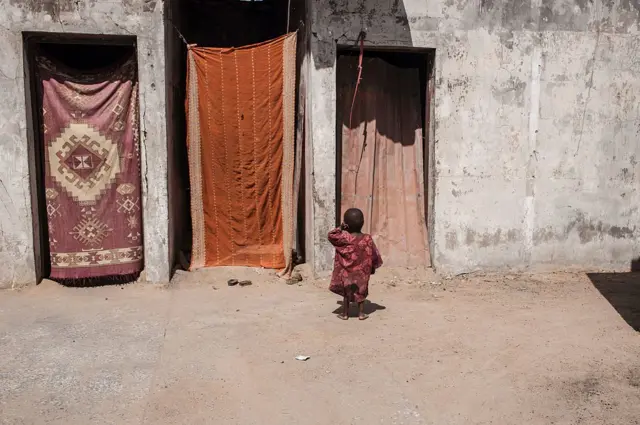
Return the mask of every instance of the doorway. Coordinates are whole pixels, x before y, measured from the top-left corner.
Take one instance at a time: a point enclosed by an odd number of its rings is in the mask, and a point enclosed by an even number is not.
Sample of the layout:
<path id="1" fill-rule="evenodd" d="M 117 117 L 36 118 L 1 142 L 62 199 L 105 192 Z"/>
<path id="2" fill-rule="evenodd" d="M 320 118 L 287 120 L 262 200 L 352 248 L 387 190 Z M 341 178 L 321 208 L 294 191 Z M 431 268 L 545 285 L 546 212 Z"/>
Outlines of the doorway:
<path id="1" fill-rule="evenodd" d="M 140 170 L 137 63 L 136 38 L 127 36 L 100 36 L 72 34 L 24 33 L 26 97 L 29 149 L 29 165 L 37 281 L 50 277 L 64 284 L 83 286 L 135 281 L 143 269 L 142 193 Z"/>
<path id="2" fill-rule="evenodd" d="M 169 216 L 171 261 L 176 268 L 188 269 L 191 258 L 193 234 L 190 204 L 191 196 L 186 137 L 187 132 L 185 107 L 187 71 L 187 43 L 203 47 L 239 47 L 264 42 L 294 31 L 299 30 L 298 41 L 298 51 L 296 67 L 298 76 L 306 47 L 304 26 L 307 11 L 305 2 L 301 0 L 167 0 L 165 4 L 165 31 L 167 62 L 168 123 L 169 145 Z M 302 153 L 302 146 L 297 143 L 297 147 Z M 295 143 L 303 140 L 301 134 Z M 301 157 L 296 151 L 296 161 Z M 305 225 L 299 225 L 298 229 L 303 229 Z M 296 100 L 300 94 L 296 91 Z"/>
<path id="3" fill-rule="evenodd" d="M 337 218 L 341 219 L 347 208 L 361 208 L 365 217 L 365 232 L 373 235 L 386 265 L 393 267 L 429 267 L 431 263 L 429 244 L 428 191 L 431 181 L 429 174 L 431 121 L 434 50 L 415 51 L 365 50 L 362 59 L 362 77 L 355 96 L 360 52 L 352 50 L 339 50 L 337 64 L 337 105 L 336 109 L 337 133 Z"/>

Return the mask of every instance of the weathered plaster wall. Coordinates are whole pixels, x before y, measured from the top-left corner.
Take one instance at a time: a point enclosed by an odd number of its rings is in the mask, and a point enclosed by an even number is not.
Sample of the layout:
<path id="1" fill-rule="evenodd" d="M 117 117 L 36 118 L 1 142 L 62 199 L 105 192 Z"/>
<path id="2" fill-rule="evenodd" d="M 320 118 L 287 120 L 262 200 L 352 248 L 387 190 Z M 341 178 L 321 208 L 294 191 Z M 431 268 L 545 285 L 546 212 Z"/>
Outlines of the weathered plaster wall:
<path id="1" fill-rule="evenodd" d="M 332 249 L 326 241 L 326 231 L 335 224 L 335 61 L 337 44 L 354 44 L 360 29 L 367 31 L 367 45 L 436 48 L 434 207 L 432 253 L 435 267 L 446 272 L 463 272 L 481 269 L 533 268 L 628 269 L 632 258 L 640 256 L 640 221 L 638 185 L 640 181 L 639 105 L 640 95 L 640 2 L 628 0 L 366 0 L 320 0 L 312 3 L 311 124 L 307 142 L 311 148 L 312 208 L 311 261 L 318 272 L 331 268 Z"/>
<path id="2" fill-rule="evenodd" d="M 0 0 L 0 118 L 0 232 L 0 286 L 35 283 L 33 236 L 34 231 L 31 210 L 27 132 L 27 112 L 25 108 L 25 77 L 22 32 L 31 31 L 93 34 L 136 35 L 139 67 L 142 164 L 145 252 L 145 274 L 147 281 L 164 282 L 169 278 L 168 244 L 167 181 L 167 146 L 165 122 L 165 77 L 164 32 L 161 0 Z"/>

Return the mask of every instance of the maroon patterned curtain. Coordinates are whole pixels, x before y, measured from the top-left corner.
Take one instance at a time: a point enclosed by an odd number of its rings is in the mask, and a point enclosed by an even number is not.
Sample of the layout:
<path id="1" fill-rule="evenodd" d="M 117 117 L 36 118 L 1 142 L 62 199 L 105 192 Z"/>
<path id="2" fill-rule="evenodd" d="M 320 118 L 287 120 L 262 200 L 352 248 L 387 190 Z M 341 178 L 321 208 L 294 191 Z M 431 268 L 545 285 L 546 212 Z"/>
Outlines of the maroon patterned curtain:
<path id="1" fill-rule="evenodd" d="M 131 58 L 113 68 L 97 72 L 75 71 L 41 56 L 37 60 L 37 70 L 42 92 L 42 108 L 46 201 L 51 267 L 51 278 L 69 284 L 80 284 L 94 278 L 120 281 L 137 278 L 143 266 L 143 246 L 141 205 L 139 133 L 137 111 L 137 77 L 135 60 Z"/>

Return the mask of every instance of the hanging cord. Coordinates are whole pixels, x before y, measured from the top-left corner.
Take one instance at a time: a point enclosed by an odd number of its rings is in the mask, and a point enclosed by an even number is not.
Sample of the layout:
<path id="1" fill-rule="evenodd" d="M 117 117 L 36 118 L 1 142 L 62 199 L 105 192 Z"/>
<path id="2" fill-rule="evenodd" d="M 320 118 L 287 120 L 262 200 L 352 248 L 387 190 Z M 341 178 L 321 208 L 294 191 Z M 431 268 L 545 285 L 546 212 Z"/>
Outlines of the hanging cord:
<path id="1" fill-rule="evenodd" d="M 186 46 L 189 46 L 189 43 L 177 27 L 173 22 L 172 20 L 168 19 L 166 20 L 169 22 L 176 32 L 178 36 L 181 40 Z"/>
<path id="2" fill-rule="evenodd" d="M 360 49 L 358 67 L 358 74 L 351 107 L 349 119 L 349 137 L 351 140 L 353 136 L 352 123 L 352 118 L 355 102 L 362 76 L 362 67 L 364 52 L 364 40 L 366 36 L 366 32 L 361 31 L 358 37 L 360 43 Z M 355 175 L 354 182 L 354 195 L 357 195 L 357 184 L 359 172 L 366 147 L 366 140 L 367 124 L 365 119 L 363 137 L 363 143 L 358 164 Z"/>
<path id="3" fill-rule="evenodd" d="M 358 37 L 360 44 L 360 50 L 358 66 L 358 75 L 357 79 L 350 112 L 349 124 L 349 128 L 352 129 L 352 116 L 356 98 L 361 79 L 362 73 L 362 66 L 364 51 L 364 39 L 366 35 L 362 30 Z"/>
<path id="4" fill-rule="evenodd" d="M 291 4 L 291 0 L 288 0 L 287 17 L 287 24 L 285 34 L 289 32 L 290 26 L 290 22 Z"/>

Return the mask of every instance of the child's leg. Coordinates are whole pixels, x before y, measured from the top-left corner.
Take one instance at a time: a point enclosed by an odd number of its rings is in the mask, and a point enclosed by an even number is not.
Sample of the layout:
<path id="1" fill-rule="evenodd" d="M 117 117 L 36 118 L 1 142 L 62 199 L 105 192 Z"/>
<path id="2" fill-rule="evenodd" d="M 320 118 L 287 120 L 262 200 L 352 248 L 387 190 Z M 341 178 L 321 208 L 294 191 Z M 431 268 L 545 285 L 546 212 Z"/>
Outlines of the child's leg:
<path id="1" fill-rule="evenodd" d="M 359 318 L 360 320 L 364 320 L 368 318 L 368 315 L 364 313 L 364 301 L 358 303 L 359 309 Z"/>
<path id="2" fill-rule="evenodd" d="M 347 320 L 349 315 L 350 297 L 349 287 L 348 286 L 344 288 L 343 308 L 343 312 L 339 317 L 344 320 Z"/>
<path id="3" fill-rule="evenodd" d="M 349 313 L 349 309 L 350 305 L 349 298 L 348 296 L 345 296 L 343 300 L 343 311 L 342 318 L 346 320 L 347 318 L 348 320 Z"/>

